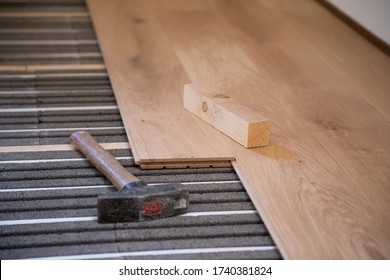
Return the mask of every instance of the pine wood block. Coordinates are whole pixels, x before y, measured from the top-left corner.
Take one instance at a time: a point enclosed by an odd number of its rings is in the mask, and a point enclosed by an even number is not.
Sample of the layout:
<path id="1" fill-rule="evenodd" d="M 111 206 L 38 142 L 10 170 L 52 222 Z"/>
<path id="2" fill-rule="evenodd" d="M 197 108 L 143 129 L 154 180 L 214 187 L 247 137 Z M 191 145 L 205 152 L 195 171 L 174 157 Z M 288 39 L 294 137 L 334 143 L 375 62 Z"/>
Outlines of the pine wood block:
<path id="1" fill-rule="evenodd" d="M 184 94 L 183 96 L 184 108 L 191 112 L 214 127 L 234 140 L 246 148 L 251 148 L 265 146 L 269 145 L 270 141 L 269 133 L 270 123 L 266 118 L 254 111 L 242 105 L 236 100 L 222 94 L 211 91 L 204 87 L 194 84 L 186 84 L 184 87 Z"/>

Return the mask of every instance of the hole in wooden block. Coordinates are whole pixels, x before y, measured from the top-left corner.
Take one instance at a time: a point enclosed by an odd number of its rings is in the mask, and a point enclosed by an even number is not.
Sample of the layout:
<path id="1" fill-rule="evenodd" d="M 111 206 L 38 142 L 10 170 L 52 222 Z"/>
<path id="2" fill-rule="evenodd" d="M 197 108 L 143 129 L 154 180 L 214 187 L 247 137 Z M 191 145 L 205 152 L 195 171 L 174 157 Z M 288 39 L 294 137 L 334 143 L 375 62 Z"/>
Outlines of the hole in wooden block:
<path id="1" fill-rule="evenodd" d="M 204 101 L 202 105 L 202 108 L 205 113 L 208 109 L 207 103 Z"/>

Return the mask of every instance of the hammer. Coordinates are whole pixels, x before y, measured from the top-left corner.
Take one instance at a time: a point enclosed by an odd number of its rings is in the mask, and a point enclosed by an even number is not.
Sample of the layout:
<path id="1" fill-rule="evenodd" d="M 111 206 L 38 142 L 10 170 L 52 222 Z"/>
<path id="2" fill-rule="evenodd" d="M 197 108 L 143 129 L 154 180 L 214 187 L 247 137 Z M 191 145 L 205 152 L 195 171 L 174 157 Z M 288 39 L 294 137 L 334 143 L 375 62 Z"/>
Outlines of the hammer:
<path id="1" fill-rule="evenodd" d="M 167 217 L 183 213 L 187 211 L 189 202 L 189 192 L 184 185 L 177 183 L 164 184 L 153 186 L 149 186 L 127 171 L 109 152 L 102 148 L 88 132 L 82 131 L 78 131 L 71 134 L 71 143 L 83 153 L 99 171 L 103 173 L 117 188 L 119 192 L 112 192 L 98 196 L 98 223 L 105 223 L 127 222 L 153 220 Z"/>

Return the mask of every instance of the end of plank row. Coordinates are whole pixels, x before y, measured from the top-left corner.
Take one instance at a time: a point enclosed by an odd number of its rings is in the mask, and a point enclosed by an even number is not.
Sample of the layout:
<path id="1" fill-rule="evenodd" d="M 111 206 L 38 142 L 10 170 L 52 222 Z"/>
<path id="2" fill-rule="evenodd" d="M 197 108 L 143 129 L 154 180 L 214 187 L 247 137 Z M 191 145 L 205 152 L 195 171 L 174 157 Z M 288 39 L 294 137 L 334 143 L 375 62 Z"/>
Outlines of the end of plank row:
<path id="1" fill-rule="evenodd" d="M 184 108 L 211 125 L 246 148 L 252 148 L 266 146 L 270 145 L 270 121 L 258 113 L 244 106 L 228 96 L 224 95 L 220 93 L 211 91 L 205 87 L 195 84 L 184 84 Z"/>

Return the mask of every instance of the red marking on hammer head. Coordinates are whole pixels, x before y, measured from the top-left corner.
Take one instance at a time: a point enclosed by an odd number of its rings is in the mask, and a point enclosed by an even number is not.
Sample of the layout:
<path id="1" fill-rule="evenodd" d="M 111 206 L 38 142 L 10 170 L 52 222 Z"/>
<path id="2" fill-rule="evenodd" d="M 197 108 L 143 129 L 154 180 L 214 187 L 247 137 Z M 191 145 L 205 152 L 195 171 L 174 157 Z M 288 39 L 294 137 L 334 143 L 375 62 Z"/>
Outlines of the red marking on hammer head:
<path id="1" fill-rule="evenodd" d="M 153 215 L 160 214 L 162 210 L 163 206 L 162 202 L 159 200 L 151 200 L 144 203 L 142 209 L 143 207 L 143 210 L 144 214 L 149 215 Z"/>
<path id="2" fill-rule="evenodd" d="M 189 199 L 189 192 L 187 187 L 180 184 L 171 183 L 164 185 L 160 185 L 137 187 L 116 192 L 111 192 L 103 194 L 98 197 L 98 222 L 103 223 L 131 222 L 138 221 L 144 221 L 164 218 L 181 214 L 187 211 Z"/>

